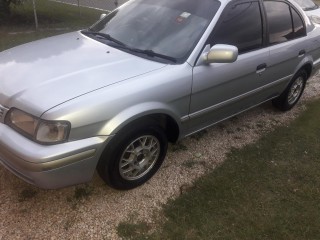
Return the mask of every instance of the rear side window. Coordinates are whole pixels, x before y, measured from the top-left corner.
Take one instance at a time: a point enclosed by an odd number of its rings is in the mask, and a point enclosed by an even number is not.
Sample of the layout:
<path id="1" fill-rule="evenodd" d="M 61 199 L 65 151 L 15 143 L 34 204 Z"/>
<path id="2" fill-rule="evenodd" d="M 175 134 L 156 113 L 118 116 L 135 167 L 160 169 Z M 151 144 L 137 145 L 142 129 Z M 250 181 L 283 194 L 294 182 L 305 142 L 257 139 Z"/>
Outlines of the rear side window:
<path id="1" fill-rule="evenodd" d="M 297 12 L 291 7 L 287 3 L 274 1 L 265 1 L 264 4 L 266 11 L 268 23 L 269 39 L 269 44 L 275 44 L 284 42 L 300 37 L 305 36 L 305 30 L 303 22 L 301 18 Z"/>
<path id="2" fill-rule="evenodd" d="M 306 35 L 305 28 L 304 30 L 304 25 L 302 20 L 298 13 L 292 8 L 291 9 L 292 15 L 294 28 L 294 32 L 295 38 L 302 37 Z"/>
<path id="3" fill-rule="evenodd" d="M 213 32 L 209 40 L 210 45 L 219 44 L 227 44 L 237 46 L 240 53 L 251 51 L 262 47 L 262 21 L 260 7 L 258 2 L 251 1 L 253 2 L 237 3 L 232 5 L 226 8 L 222 16 L 222 20 L 218 23 L 216 28 Z"/>

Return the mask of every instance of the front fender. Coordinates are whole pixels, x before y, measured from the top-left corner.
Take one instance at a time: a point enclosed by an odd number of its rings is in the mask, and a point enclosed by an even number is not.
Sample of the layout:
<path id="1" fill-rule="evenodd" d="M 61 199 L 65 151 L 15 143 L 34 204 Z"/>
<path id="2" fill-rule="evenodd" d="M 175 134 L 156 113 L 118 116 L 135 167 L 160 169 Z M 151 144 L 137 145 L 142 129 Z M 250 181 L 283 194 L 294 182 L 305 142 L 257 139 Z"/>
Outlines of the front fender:
<path id="1" fill-rule="evenodd" d="M 65 120 L 71 122 L 71 129 L 69 139 L 71 141 L 97 136 L 106 136 L 114 134 L 120 129 L 132 121 L 144 116 L 151 114 L 164 114 L 170 116 L 180 127 L 180 118 L 185 119 L 188 115 L 192 82 L 192 68 L 187 64 L 169 66 L 144 75 L 114 84 L 109 86 L 86 94 L 57 106 L 44 113 L 41 118 L 48 120 Z"/>
<path id="2" fill-rule="evenodd" d="M 125 109 L 108 121 L 100 131 L 97 135 L 113 135 L 132 122 L 138 119 L 155 114 L 161 114 L 166 115 L 172 118 L 177 124 L 180 130 L 181 128 L 181 120 L 179 116 L 175 114 L 175 111 L 169 106 L 163 103 L 159 102 L 147 102 L 132 106 L 126 109 Z"/>

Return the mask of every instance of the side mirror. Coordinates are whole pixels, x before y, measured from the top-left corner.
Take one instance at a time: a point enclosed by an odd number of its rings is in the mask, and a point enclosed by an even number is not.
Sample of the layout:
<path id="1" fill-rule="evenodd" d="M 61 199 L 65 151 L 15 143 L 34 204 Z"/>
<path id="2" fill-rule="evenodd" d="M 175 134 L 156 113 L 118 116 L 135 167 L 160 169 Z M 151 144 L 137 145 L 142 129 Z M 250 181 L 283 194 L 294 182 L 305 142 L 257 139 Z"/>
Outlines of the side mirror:
<path id="1" fill-rule="evenodd" d="M 203 55 L 205 64 L 206 63 L 231 63 L 236 61 L 238 56 L 238 48 L 234 46 L 230 45 L 221 44 L 217 44 L 213 46 L 208 53 L 206 53 Z"/>
<path id="2" fill-rule="evenodd" d="M 99 20 L 101 20 L 108 15 L 104 13 L 105 14 L 101 14 Z"/>

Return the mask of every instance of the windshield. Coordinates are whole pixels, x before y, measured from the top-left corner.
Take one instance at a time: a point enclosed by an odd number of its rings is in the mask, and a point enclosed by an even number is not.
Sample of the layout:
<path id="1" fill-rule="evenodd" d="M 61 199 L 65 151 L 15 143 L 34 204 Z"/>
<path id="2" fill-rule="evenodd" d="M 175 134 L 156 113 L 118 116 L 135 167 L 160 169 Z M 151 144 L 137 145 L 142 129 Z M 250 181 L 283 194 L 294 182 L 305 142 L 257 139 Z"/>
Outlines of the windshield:
<path id="1" fill-rule="evenodd" d="M 318 8 L 318 4 L 317 6 L 312 0 L 295 0 L 295 2 L 297 2 L 303 10 L 307 11 L 309 10 L 313 10 Z"/>
<path id="2" fill-rule="evenodd" d="M 122 7 L 112 12 L 107 16 L 89 29 L 90 31 L 103 33 L 101 35 L 107 36 L 109 41 L 105 41 L 108 45 L 127 51 L 131 49 L 148 50 L 140 53 L 154 53 L 176 59 L 176 62 L 180 62 L 185 61 L 216 13 L 220 5 L 220 1 L 212 0 L 132 0 Z M 140 54 L 136 50 L 134 54 Z M 95 36 L 87 35 L 91 37 Z M 113 41 L 110 41 L 111 37 Z"/>

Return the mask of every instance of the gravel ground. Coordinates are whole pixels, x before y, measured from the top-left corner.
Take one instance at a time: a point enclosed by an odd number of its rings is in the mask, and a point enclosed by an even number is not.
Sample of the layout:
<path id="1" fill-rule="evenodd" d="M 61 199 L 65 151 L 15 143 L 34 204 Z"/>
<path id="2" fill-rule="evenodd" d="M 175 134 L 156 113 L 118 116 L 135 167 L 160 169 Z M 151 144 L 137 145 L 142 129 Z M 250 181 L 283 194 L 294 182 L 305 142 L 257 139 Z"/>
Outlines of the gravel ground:
<path id="1" fill-rule="evenodd" d="M 152 217 L 168 199 L 178 197 L 184 188 L 189 186 L 197 178 L 224 161 L 227 152 L 232 148 L 238 148 L 255 141 L 263 134 L 271 130 L 276 126 L 286 124 L 296 117 L 305 107 L 305 103 L 309 100 L 319 97 L 320 89 L 320 77 L 318 76 L 310 80 L 303 97 L 299 104 L 291 111 L 285 114 L 277 111 L 268 103 L 240 115 L 193 136 L 185 139 L 175 145 L 170 146 L 169 154 L 159 172 L 146 185 L 130 191 L 116 191 L 107 187 L 96 174 L 90 183 L 58 190 L 42 190 L 34 187 L 22 181 L 0 166 L 0 240 L 15 239 L 119 239 L 116 232 L 117 223 L 130 219 L 137 220 L 141 219 L 152 222 Z"/>

